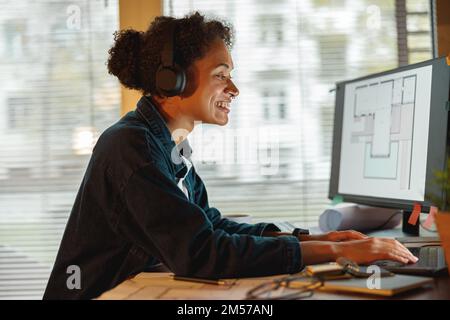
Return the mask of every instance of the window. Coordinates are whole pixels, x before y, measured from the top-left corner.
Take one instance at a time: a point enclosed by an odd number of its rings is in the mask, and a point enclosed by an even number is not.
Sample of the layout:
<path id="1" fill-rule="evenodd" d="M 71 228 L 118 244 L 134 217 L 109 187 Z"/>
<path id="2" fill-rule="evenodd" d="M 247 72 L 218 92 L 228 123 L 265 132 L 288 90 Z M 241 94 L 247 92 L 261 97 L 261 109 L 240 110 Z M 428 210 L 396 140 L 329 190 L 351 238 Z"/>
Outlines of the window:
<path id="1" fill-rule="evenodd" d="M 214 130 L 252 132 L 258 161 L 242 161 L 231 164 L 218 161 L 214 162 L 214 170 L 206 170 L 208 164 L 203 163 L 198 169 L 209 191 L 210 204 L 218 208 L 222 213 L 245 212 L 252 214 L 254 221 L 285 220 L 308 227 L 317 225 L 318 217 L 331 202 L 327 199 L 330 169 L 334 99 L 333 89 L 336 81 L 345 80 L 397 67 L 400 63 L 397 44 L 398 28 L 397 19 L 401 19 L 398 10 L 398 0 L 296 0 L 274 1 L 237 0 L 233 1 L 211 0 L 165 0 L 164 5 L 165 14 L 180 16 L 196 10 L 213 17 L 221 17 L 233 23 L 237 40 L 232 51 L 235 66 L 234 79 L 241 93 L 234 103 L 227 127 Z M 425 27 L 430 21 L 427 1 L 405 0 L 408 7 L 407 28 L 410 32 L 406 48 L 409 52 L 409 63 L 431 58 L 431 36 Z M 225 180 L 218 174 L 224 167 L 236 173 Z M 200 143 L 193 143 L 194 153 L 201 148 Z M 413 38 L 418 29 L 422 30 L 419 38 Z M 413 10 L 421 13 L 414 16 L 409 14 Z M 247 151 L 253 144 L 247 144 Z M 201 155 L 196 161 L 201 163 Z M 275 149 L 279 152 L 269 152 Z"/>
<path id="2" fill-rule="evenodd" d="M 264 88 L 262 95 L 262 103 L 264 118 L 264 122 L 275 122 L 286 119 L 286 101 L 285 97 L 286 95 L 284 89 L 275 90 L 271 88 Z"/>
<path id="3" fill-rule="evenodd" d="M 321 35 L 317 37 L 318 44 L 321 64 L 321 69 L 320 76 L 324 81 L 328 82 L 333 79 L 336 81 L 345 73 L 345 69 L 347 65 L 346 59 L 348 55 L 346 51 L 347 51 L 347 39 L 346 35 L 333 34 L 335 35 Z"/>
<path id="4" fill-rule="evenodd" d="M 270 15 L 264 14 L 258 17 L 257 16 L 257 21 L 259 33 L 259 42 L 263 45 L 267 43 L 275 43 L 279 45 L 283 43 L 283 21 L 281 15 Z"/>
<path id="5" fill-rule="evenodd" d="M 0 19 L 0 77 L 2 85 L 0 91 L 0 299 L 41 299 L 48 279 L 67 220 L 89 159 L 93 144 L 99 133 L 118 119 L 120 104 L 120 89 L 115 78 L 108 75 L 105 64 L 108 50 L 113 40 L 113 32 L 118 29 L 118 1 L 49 1 L 3 1 Z"/>
<path id="6" fill-rule="evenodd" d="M 4 31 L 3 36 L 4 42 L 3 59 L 20 59 L 24 56 L 26 48 L 25 49 L 26 37 L 26 22 L 24 19 L 17 17 L 17 18 L 5 20 L 3 23 L 3 29 Z"/>
<path id="7" fill-rule="evenodd" d="M 14 97 L 10 97 L 8 100 L 8 112 L 7 116 L 8 116 L 7 122 L 10 129 L 24 129 L 28 126 L 32 125 L 32 113 L 30 102 L 26 97 L 23 97 L 23 93 Z"/>

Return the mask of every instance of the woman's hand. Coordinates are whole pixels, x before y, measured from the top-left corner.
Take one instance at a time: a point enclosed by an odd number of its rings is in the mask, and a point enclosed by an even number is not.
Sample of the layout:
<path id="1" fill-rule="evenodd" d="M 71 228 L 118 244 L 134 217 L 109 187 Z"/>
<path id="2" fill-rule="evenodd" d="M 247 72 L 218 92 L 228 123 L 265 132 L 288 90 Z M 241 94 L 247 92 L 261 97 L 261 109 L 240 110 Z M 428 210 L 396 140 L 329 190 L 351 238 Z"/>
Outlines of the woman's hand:
<path id="1" fill-rule="evenodd" d="M 343 257 L 347 258 L 357 263 L 367 264 L 377 260 L 391 260 L 400 262 L 405 264 L 418 262 L 418 258 L 413 255 L 406 247 L 396 240 L 384 238 L 366 238 L 368 239 L 337 243 L 335 245 L 335 250 L 336 258 Z"/>
<path id="2" fill-rule="evenodd" d="M 302 258 L 305 265 L 335 261 L 340 257 L 344 257 L 353 261 L 359 264 L 368 264 L 377 260 L 391 260 L 403 263 L 414 263 L 418 260 L 409 250 L 396 240 L 383 238 L 365 238 L 365 239 L 349 241 L 339 242 L 313 241 L 300 242 L 302 253 Z"/>
<path id="3" fill-rule="evenodd" d="M 368 236 L 356 231 L 352 230 L 348 230 L 344 231 L 334 231 L 323 234 L 317 235 L 300 235 L 299 238 L 300 241 L 327 241 L 338 242 L 345 241 L 368 239 Z"/>

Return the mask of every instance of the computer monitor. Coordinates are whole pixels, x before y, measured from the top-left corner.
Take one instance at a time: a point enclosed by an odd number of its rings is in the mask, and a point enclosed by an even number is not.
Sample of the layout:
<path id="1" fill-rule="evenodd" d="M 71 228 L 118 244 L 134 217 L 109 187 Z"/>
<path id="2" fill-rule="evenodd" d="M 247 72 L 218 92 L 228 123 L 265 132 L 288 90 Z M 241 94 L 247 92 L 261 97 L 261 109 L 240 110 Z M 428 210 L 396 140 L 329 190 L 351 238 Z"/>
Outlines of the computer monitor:
<path id="1" fill-rule="evenodd" d="M 380 207 L 398 208 L 408 212 L 412 211 L 415 203 L 420 203 L 423 212 L 429 212 L 431 204 L 426 195 L 431 193 L 443 194 L 438 185 L 433 185 L 434 170 L 443 170 L 446 166 L 446 157 L 449 146 L 449 134 L 448 130 L 449 114 L 450 69 L 445 57 L 431 60 L 347 81 L 336 83 L 336 93 L 332 161 L 329 194 L 330 200 L 339 195 L 344 201 Z"/>

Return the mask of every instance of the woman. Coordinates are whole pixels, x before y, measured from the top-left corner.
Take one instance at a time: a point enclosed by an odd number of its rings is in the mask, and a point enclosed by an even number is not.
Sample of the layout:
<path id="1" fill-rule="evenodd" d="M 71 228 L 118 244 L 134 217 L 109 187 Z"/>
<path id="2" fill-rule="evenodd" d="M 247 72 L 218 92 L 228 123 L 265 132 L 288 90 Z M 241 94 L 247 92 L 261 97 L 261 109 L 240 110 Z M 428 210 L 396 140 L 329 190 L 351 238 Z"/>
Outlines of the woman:
<path id="1" fill-rule="evenodd" d="M 239 224 L 222 218 L 218 210 L 209 206 L 205 186 L 189 160 L 191 150 L 185 138 L 193 129 L 195 120 L 211 124 L 226 125 L 233 100 L 240 92 L 229 76 L 234 66 L 229 50 L 232 44 L 231 28 L 217 20 L 208 21 L 201 15 L 197 13 L 181 19 L 157 17 L 146 32 L 125 30 L 115 34 L 115 43 L 109 52 L 108 69 L 126 87 L 139 90 L 143 93 L 135 111 L 130 112 L 103 133 L 97 142 L 70 216 L 44 297 L 50 299 L 93 298 L 139 272 L 166 268 L 177 275 L 212 278 L 259 276 L 298 272 L 307 264 L 332 261 L 341 255 L 360 263 L 381 259 L 393 259 L 406 263 L 415 259 L 410 252 L 395 240 L 369 238 L 355 231 L 333 232 L 322 235 L 293 235 L 280 232 L 273 224 Z"/>

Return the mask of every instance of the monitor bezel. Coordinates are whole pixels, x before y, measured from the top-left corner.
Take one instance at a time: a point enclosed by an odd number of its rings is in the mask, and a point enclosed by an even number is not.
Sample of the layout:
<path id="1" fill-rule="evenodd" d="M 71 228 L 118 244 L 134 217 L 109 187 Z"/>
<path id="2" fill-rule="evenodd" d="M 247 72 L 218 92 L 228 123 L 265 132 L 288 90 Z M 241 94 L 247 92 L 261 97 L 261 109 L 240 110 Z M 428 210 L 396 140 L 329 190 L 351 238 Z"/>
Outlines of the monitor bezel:
<path id="1" fill-rule="evenodd" d="M 425 195 L 442 193 L 438 186 L 434 185 L 430 182 L 434 175 L 434 169 L 439 169 L 444 170 L 446 163 L 446 157 L 447 153 L 450 149 L 450 134 L 448 128 L 448 124 L 450 121 L 449 105 L 450 95 L 450 67 L 447 63 L 446 57 L 442 57 L 430 60 L 350 80 L 336 83 L 336 89 L 332 155 L 330 180 L 329 189 L 329 199 L 333 199 L 337 196 L 342 197 L 341 201 L 355 203 L 379 207 L 403 209 L 403 210 L 412 211 L 415 203 L 419 203 L 423 212 L 429 212 L 430 208 L 433 204 L 428 201 L 426 195 L 424 201 L 420 201 L 363 196 L 359 195 L 338 193 L 339 179 L 339 174 L 341 154 L 341 145 L 345 88 L 347 84 L 359 81 L 431 65 L 432 67 L 432 85 L 430 115 L 430 122 L 435 125 L 429 127 L 426 176 Z M 447 134 L 443 136 L 438 133 L 447 131 Z"/>

